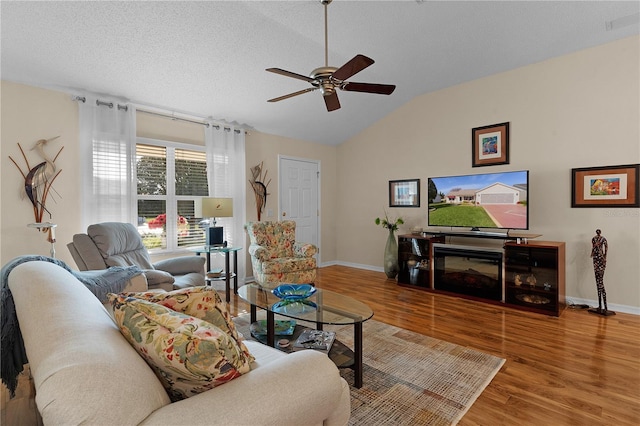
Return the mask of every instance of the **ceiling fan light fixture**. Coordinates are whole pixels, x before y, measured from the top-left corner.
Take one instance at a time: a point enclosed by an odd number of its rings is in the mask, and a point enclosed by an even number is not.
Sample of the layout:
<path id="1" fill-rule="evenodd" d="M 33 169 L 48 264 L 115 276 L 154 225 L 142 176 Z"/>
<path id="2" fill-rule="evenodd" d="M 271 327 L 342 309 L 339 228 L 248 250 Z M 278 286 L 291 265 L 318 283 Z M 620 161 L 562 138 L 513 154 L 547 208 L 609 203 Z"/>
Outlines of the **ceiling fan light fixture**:
<path id="1" fill-rule="evenodd" d="M 334 85 L 330 81 L 326 81 L 321 84 L 321 92 L 323 96 L 329 96 L 333 95 L 336 91 Z"/>

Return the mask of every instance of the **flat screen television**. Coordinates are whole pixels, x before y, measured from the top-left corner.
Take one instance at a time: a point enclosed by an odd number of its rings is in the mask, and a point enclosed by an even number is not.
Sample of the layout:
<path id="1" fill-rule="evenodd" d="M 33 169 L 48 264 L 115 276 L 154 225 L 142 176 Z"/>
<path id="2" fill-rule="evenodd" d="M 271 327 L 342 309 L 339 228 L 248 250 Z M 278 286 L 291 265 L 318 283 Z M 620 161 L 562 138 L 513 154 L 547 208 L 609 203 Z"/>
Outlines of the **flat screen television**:
<path id="1" fill-rule="evenodd" d="M 428 225 L 436 227 L 465 227 L 475 231 L 486 229 L 524 230 L 529 228 L 529 201 L 528 197 L 529 181 L 529 170 L 507 172 L 475 174 L 428 178 Z"/>

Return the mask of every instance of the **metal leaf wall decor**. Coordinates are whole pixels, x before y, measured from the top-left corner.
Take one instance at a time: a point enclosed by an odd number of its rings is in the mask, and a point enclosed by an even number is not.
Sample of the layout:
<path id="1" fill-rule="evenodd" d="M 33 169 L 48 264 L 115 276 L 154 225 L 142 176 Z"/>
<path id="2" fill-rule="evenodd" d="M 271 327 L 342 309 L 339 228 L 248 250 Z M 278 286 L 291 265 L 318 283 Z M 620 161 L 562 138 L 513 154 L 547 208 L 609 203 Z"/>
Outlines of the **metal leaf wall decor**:
<path id="1" fill-rule="evenodd" d="M 256 203 L 257 213 L 257 218 L 260 222 L 262 213 L 266 204 L 267 199 L 267 195 L 271 195 L 267 191 L 268 186 L 271 181 L 271 179 L 265 183 L 266 178 L 268 171 L 265 170 L 263 175 L 263 162 L 259 163 L 261 164 L 255 166 L 250 169 L 252 174 L 252 180 L 249 181 L 254 191 Z"/>
<path id="2" fill-rule="evenodd" d="M 36 142 L 31 150 L 36 150 L 44 160 L 33 167 L 32 168 L 20 143 L 17 144 L 26 165 L 26 171 L 24 171 L 10 155 L 9 158 L 19 170 L 24 180 L 24 192 L 21 191 L 22 199 L 26 195 L 32 205 L 35 222 L 39 224 L 43 222 L 45 211 L 51 220 L 51 212 L 46 208 L 47 201 L 53 198 L 52 193 L 58 194 L 53 187 L 54 180 L 58 177 L 62 170 L 56 167 L 55 162 L 62 151 L 64 147 L 60 148 L 54 158 L 52 159 L 45 154 L 44 148 L 50 142 L 60 137 L 58 136 L 48 139 L 41 139 Z M 53 242 L 52 228 L 48 227 L 38 228 L 43 232 L 49 232 L 49 241 Z"/>

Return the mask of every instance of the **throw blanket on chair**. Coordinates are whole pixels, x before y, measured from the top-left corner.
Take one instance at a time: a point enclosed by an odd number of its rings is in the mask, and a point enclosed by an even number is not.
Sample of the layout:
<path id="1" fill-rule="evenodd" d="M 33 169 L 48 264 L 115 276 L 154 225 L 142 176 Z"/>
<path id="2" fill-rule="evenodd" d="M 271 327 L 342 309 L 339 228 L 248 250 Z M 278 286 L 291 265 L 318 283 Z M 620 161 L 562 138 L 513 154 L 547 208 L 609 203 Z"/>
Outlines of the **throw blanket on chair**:
<path id="1" fill-rule="evenodd" d="M 66 263 L 50 257 L 34 255 L 16 257 L 1 268 L 0 275 L 1 329 L 0 333 L 1 343 L 0 356 L 2 360 L 0 375 L 2 381 L 7 387 L 12 399 L 15 395 L 18 375 L 23 371 L 23 367 L 28 361 L 21 332 L 19 326 L 12 294 L 8 286 L 8 277 L 10 273 L 16 266 L 29 261 L 43 261 L 57 264 L 72 274 L 88 288 L 103 304 L 107 299 L 107 293 L 118 293 L 122 291 L 130 279 L 142 273 L 141 269 L 136 266 L 124 267 L 112 267 L 108 269 L 99 271 L 85 271 L 81 272 L 72 270 Z"/>

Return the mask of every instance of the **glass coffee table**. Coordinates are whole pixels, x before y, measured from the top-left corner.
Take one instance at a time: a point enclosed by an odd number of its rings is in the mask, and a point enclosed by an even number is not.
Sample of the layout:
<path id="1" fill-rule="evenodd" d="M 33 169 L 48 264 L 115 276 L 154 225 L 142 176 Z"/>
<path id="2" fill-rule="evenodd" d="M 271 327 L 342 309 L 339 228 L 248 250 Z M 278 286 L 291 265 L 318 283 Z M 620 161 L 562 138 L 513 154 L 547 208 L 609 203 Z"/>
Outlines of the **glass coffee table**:
<path id="1" fill-rule="evenodd" d="M 255 284 L 242 285 L 238 290 L 238 295 L 250 305 L 251 324 L 257 321 L 257 307 L 266 311 L 267 324 L 266 344 L 275 348 L 275 314 L 306 322 L 315 323 L 317 329 L 322 330 L 324 325 L 354 325 L 354 342 L 352 362 L 337 362 L 332 356 L 335 347 L 341 357 L 345 355 L 341 349 L 345 346 L 340 344 L 332 346 L 329 356 L 335 362 L 338 367 L 349 367 L 354 369 L 354 385 L 357 389 L 362 387 L 362 338 L 362 323 L 373 316 L 373 311 L 365 304 L 348 296 L 322 289 L 316 289 L 316 292 L 305 301 L 312 302 L 316 307 L 295 303 L 282 307 L 275 305 L 282 300 L 272 294 L 271 289 L 267 289 Z"/>

